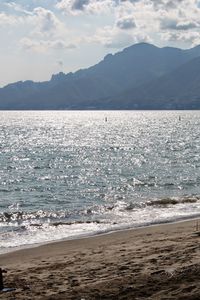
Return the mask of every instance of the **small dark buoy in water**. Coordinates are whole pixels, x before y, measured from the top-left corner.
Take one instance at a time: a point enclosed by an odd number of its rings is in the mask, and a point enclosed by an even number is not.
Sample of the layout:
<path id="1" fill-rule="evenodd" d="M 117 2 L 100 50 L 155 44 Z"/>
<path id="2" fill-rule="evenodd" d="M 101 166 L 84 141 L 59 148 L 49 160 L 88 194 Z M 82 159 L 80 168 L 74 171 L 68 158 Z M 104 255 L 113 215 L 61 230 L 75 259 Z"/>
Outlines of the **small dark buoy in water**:
<path id="1" fill-rule="evenodd" d="M 105 117 L 105 122 L 107 122 L 107 117 Z"/>
<path id="2" fill-rule="evenodd" d="M 179 116 L 179 121 L 181 121 L 181 116 Z"/>
<path id="3" fill-rule="evenodd" d="M 13 288 L 6 288 L 4 287 L 3 278 L 3 273 L 7 273 L 7 271 L 6 270 L 2 270 L 0 267 L 0 292 L 10 292 L 16 290 Z"/>

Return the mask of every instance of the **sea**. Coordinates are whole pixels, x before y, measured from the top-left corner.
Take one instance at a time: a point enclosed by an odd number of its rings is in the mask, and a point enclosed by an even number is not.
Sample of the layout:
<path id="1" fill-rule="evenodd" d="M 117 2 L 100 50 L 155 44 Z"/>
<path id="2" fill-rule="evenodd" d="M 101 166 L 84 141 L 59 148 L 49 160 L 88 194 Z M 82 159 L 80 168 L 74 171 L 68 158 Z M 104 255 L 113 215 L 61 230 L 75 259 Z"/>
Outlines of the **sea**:
<path id="1" fill-rule="evenodd" d="M 125 229 L 134 228 L 195 218 L 200 217 L 200 111 L 0 111 L 0 254 L 22 248 L 30 247 L 58 240 L 75 239 Z"/>

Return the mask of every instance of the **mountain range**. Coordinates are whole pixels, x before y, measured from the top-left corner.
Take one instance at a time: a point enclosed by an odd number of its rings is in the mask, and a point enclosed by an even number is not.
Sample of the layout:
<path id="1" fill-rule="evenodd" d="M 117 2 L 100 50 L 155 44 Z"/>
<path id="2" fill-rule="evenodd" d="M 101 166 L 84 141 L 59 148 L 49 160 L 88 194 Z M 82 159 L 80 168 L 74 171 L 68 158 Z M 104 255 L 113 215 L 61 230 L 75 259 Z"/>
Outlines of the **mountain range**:
<path id="1" fill-rule="evenodd" d="M 0 110 L 67 110 L 77 109 L 81 110 L 88 109 L 174 109 L 200 109 L 200 46 L 185 50 L 169 47 L 159 48 L 153 45 L 145 43 L 140 43 L 126 48 L 122 51 L 115 54 L 109 54 L 99 63 L 91 67 L 67 74 L 61 73 L 52 76 L 51 80 L 43 82 L 23 81 L 10 84 L 0 89 Z"/>

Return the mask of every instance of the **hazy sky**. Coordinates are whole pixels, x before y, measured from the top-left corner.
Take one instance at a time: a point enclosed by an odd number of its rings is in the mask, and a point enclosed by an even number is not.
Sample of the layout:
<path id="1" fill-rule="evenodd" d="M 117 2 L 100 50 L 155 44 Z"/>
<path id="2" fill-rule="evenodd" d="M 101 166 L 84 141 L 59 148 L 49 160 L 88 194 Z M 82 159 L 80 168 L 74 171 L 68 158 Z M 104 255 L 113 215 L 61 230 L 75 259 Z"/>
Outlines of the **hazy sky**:
<path id="1" fill-rule="evenodd" d="M 187 48 L 200 44 L 200 0 L 77 0 L 0 0 L 0 31 L 1 45 L 0 66 L 0 86 L 16 81 L 30 79 L 37 81 L 49 80 L 52 74 L 62 71 L 65 73 L 90 66 L 101 60 L 107 53 L 116 52 L 132 44 L 145 41 L 160 46 L 173 46 Z"/>

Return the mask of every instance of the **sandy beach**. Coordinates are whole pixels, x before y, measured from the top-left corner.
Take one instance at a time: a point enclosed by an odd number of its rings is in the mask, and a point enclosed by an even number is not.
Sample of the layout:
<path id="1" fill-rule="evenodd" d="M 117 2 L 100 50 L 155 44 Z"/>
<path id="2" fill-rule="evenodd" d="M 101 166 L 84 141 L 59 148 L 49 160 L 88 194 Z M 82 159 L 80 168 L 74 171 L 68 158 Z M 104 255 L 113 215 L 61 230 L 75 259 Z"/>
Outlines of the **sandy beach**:
<path id="1" fill-rule="evenodd" d="M 4 286 L 17 288 L 14 292 L 0 293 L 0 299 L 43 299 L 86 299 L 155 299 L 200 300 L 200 236 L 195 232 L 196 220 L 177 223 L 161 225 L 132 230 L 122 231 L 104 235 L 76 240 L 53 243 L 38 247 L 18 251 L 0 256 L 0 266 L 8 271 L 4 276 Z"/>

